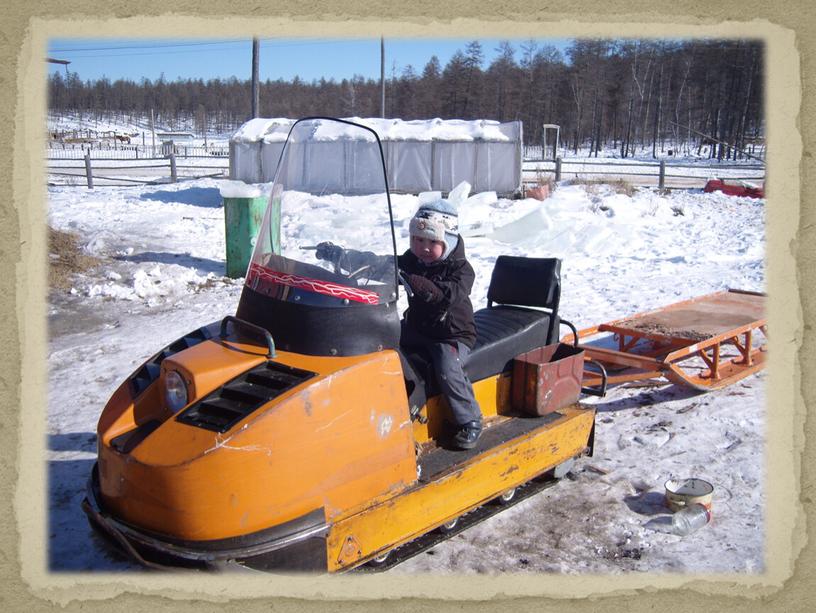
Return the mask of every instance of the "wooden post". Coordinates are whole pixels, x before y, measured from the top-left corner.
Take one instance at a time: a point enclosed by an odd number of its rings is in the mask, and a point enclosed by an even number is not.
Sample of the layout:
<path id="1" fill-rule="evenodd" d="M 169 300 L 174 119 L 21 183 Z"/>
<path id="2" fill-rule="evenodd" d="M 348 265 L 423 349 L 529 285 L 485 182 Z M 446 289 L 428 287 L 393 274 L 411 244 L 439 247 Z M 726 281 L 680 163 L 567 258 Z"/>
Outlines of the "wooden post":
<path id="1" fill-rule="evenodd" d="M 557 182 L 561 180 L 561 175 L 562 157 L 558 156 L 555 161 L 555 181 Z"/>
<path id="2" fill-rule="evenodd" d="M 177 171 L 176 164 L 175 153 L 170 153 L 170 160 L 171 178 L 171 182 L 173 183 L 177 182 Z"/>
<path id="3" fill-rule="evenodd" d="M 661 160 L 659 170 L 659 186 L 658 184 L 659 189 L 664 189 L 665 185 L 665 172 L 666 164 L 664 160 Z"/>
<path id="4" fill-rule="evenodd" d="M 152 157 L 156 157 L 155 132 L 154 112 L 151 107 L 151 122 L 152 144 Z"/>
<path id="5" fill-rule="evenodd" d="M 93 189 L 93 179 L 91 165 L 90 153 L 90 149 L 86 152 L 85 159 L 84 157 L 86 171 L 87 185 L 89 189 Z"/>

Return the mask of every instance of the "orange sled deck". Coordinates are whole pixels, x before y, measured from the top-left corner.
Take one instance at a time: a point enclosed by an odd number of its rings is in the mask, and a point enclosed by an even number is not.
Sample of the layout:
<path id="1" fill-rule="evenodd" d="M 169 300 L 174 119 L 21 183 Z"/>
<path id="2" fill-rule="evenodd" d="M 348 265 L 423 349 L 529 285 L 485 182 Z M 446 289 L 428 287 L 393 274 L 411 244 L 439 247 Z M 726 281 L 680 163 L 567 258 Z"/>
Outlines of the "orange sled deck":
<path id="1" fill-rule="evenodd" d="M 563 341 L 576 341 L 585 351 L 585 359 L 600 363 L 606 371 L 602 375 L 585 369 L 583 384 L 587 386 L 599 385 L 604 379 L 608 385 L 663 378 L 673 383 L 686 385 L 700 391 L 720 389 L 762 369 L 766 360 L 767 323 L 765 317 L 766 294 L 730 289 L 668 305 L 664 307 L 575 332 L 565 337 Z"/>

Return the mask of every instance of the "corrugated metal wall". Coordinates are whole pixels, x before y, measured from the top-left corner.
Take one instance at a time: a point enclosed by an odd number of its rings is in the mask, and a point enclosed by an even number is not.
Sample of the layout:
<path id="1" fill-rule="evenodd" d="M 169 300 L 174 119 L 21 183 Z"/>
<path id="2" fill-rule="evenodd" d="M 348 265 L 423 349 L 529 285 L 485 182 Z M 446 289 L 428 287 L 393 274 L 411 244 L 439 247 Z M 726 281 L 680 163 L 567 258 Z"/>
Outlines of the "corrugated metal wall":
<path id="1" fill-rule="evenodd" d="M 522 179 L 522 122 L 506 122 L 498 126 L 508 141 L 464 140 L 382 140 L 390 189 L 396 192 L 413 193 L 436 190 L 447 193 L 462 181 L 470 183 L 474 192 L 495 191 L 502 196 L 520 192 Z M 289 176 L 289 184 L 333 186 L 339 189 L 348 183 L 345 178 L 371 164 L 373 160 L 363 160 L 358 157 L 371 147 L 355 146 L 355 141 L 345 141 L 342 160 L 336 157 L 337 145 L 312 141 L 303 150 L 290 152 L 303 157 L 303 165 L 293 164 L 291 172 L 300 167 L 301 176 Z M 284 142 L 244 142 L 234 139 L 230 144 L 230 178 L 248 183 L 272 182 Z M 326 154 L 331 146 L 332 155 Z"/>

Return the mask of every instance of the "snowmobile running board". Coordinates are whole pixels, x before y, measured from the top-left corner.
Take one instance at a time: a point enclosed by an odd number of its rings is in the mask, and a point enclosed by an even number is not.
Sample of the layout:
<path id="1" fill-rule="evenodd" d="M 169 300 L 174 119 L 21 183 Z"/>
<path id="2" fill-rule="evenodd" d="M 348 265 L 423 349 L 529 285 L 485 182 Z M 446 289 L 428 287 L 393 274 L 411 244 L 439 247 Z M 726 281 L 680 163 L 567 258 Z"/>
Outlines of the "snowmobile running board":
<path id="1" fill-rule="evenodd" d="M 564 337 L 562 342 L 574 342 L 585 350 L 585 359 L 600 362 L 608 372 L 607 381 L 609 385 L 664 378 L 673 383 L 687 385 L 699 391 L 720 389 L 762 369 L 766 360 L 767 323 L 764 315 L 766 294 L 730 289 L 680 302 L 582 330 Z M 602 379 L 595 373 L 585 369 L 583 385 L 597 385 Z M 610 337 L 618 342 L 616 349 L 609 346 Z M 762 344 L 757 342 L 757 332 L 762 334 Z"/>
<path id="2" fill-rule="evenodd" d="M 471 527 L 542 491 L 559 483 L 560 479 L 554 476 L 554 468 L 545 473 L 517 487 L 509 500 L 498 497 L 457 518 L 454 526 L 449 528 L 441 527 L 431 531 L 409 542 L 390 551 L 388 556 L 381 562 L 371 561 L 351 569 L 349 573 L 376 573 L 386 571 L 450 538 Z"/>

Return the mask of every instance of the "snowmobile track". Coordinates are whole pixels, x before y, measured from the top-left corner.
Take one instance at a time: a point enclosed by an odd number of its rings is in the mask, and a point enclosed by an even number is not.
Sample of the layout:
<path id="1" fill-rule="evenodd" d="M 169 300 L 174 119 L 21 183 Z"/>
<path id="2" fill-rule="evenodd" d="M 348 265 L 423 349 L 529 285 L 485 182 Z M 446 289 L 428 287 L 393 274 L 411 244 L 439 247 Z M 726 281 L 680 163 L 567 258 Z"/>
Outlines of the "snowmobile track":
<path id="1" fill-rule="evenodd" d="M 540 476 L 535 478 L 516 488 L 515 494 L 512 499 L 506 502 L 501 502 L 496 498 L 459 517 L 454 528 L 444 531 L 438 528 L 426 533 L 407 543 L 392 550 L 384 562 L 376 564 L 366 563 L 351 569 L 349 573 L 376 573 L 388 570 L 477 524 L 552 486 L 558 484 L 560 480 L 552 476 L 552 469 Z"/>

